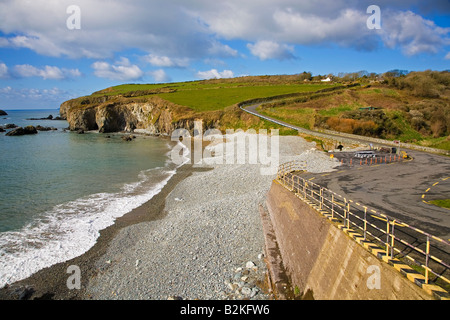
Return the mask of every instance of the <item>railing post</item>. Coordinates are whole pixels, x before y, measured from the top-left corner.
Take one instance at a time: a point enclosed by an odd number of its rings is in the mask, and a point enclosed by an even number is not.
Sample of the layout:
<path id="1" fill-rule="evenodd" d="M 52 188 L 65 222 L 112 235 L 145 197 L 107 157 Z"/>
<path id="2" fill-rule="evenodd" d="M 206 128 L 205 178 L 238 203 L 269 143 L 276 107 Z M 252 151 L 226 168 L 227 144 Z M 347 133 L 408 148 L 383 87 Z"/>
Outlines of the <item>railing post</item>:
<path id="1" fill-rule="evenodd" d="M 429 236 L 427 235 L 426 252 L 426 261 L 425 278 L 425 283 L 428 284 L 429 278 L 429 272 L 428 268 L 429 258 L 430 245 Z"/>
<path id="2" fill-rule="evenodd" d="M 347 221 L 347 201 L 345 197 L 344 199 L 344 226 L 346 225 Z"/>
<path id="3" fill-rule="evenodd" d="M 332 219 L 334 219 L 334 194 L 332 194 L 332 202 L 331 206 L 332 210 L 331 209 L 332 215 Z"/>
<path id="4" fill-rule="evenodd" d="M 364 240 L 366 240 L 367 226 L 367 207 L 364 207 Z"/>
<path id="5" fill-rule="evenodd" d="M 395 219 L 392 224 L 391 242 L 391 251 L 390 256 L 392 260 L 393 258 L 393 254 L 394 246 L 395 242 L 394 244 L 395 236 L 394 237 L 395 224 Z"/>
<path id="6" fill-rule="evenodd" d="M 307 199 L 306 196 L 307 198 L 306 194 L 307 190 L 306 191 L 307 186 L 307 182 L 305 179 L 303 187 L 304 199 L 306 200 Z"/>
<path id="7" fill-rule="evenodd" d="M 389 242 L 389 235 L 390 231 L 388 230 L 390 230 L 389 225 L 390 225 L 389 220 L 390 219 L 386 217 L 387 224 L 386 239 L 386 256 L 388 256 L 389 248 L 390 247 Z"/>
<path id="8" fill-rule="evenodd" d="M 320 210 L 322 210 L 323 206 L 323 189 L 321 186 L 320 191 Z"/>
<path id="9" fill-rule="evenodd" d="M 347 202 L 347 217 L 348 215 L 347 222 L 347 228 L 350 228 L 350 202 Z"/>

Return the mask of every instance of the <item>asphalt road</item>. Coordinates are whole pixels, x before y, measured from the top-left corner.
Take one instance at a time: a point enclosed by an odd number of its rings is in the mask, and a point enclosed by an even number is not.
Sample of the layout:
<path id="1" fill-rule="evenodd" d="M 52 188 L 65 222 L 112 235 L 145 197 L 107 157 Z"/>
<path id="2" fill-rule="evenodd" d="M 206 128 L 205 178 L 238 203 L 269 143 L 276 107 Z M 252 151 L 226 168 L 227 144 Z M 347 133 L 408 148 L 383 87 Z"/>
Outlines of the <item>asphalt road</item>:
<path id="1" fill-rule="evenodd" d="M 334 172 L 322 174 L 303 173 L 302 177 L 332 190 L 336 193 L 375 209 L 377 211 L 398 219 L 417 228 L 448 241 L 450 237 L 450 209 L 442 208 L 429 203 L 432 199 L 450 199 L 450 157 L 435 155 L 417 151 L 407 150 L 408 154 L 414 158 L 410 161 L 394 162 L 390 164 L 364 165 L 359 165 L 359 160 L 353 161 L 354 165 L 343 165 Z M 339 153 L 335 153 L 336 159 L 340 157 Z"/>
<path id="2" fill-rule="evenodd" d="M 450 241 L 450 210 L 433 205 L 427 202 L 436 199 L 450 199 L 450 157 L 413 150 L 406 150 L 413 159 L 412 161 L 388 164 L 380 164 L 368 166 L 358 166 L 359 159 L 353 159 L 354 166 L 344 165 L 334 173 L 321 175 L 307 174 L 308 179 L 313 179 L 317 183 L 353 200 L 360 202 L 378 211 L 399 219 L 426 232 Z M 244 107 L 244 110 L 279 124 L 313 135 L 318 134 L 313 131 L 297 127 L 281 121 L 260 115 L 256 110 L 260 103 Z M 341 136 L 326 135 L 333 139 L 342 140 Z M 361 136 L 360 143 L 370 144 Z M 383 146 L 374 143 L 373 146 Z M 338 159 L 340 155 L 336 153 Z"/>

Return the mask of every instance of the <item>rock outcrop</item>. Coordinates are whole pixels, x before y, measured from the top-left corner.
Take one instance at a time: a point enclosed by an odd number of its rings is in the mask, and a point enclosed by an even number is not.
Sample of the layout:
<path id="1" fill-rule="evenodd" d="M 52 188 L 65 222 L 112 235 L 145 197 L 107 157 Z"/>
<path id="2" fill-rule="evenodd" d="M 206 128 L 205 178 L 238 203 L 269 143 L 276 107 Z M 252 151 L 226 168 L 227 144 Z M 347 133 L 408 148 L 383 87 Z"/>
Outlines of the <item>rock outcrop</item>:
<path id="1" fill-rule="evenodd" d="M 18 127 L 10 131 L 5 135 L 7 136 L 19 136 L 23 135 L 36 134 L 38 133 L 37 129 L 33 126 L 27 126 L 23 128 L 22 127 Z"/>
<path id="2" fill-rule="evenodd" d="M 0 116 L 3 116 L 8 115 L 5 111 L 1 110 L 0 111 Z"/>
<path id="3" fill-rule="evenodd" d="M 204 115 L 200 113 L 196 113 L 191 109 L 187 107 L 177 105 L 162 99 L 157 96 L 145 97 L 102 96 L 84 97 L 71 100 L 64 102 L 60 108 L 60 116 L 68 121 L 70 131 L 82 131 L 97 130 L 102 133 L 117 132 L 132 132 L 137 129 L 143 130 L 151 134 L 165 134 L 169 135 L 176 129 L 181 128 L 188 129 L 193 135 L 194 129 L 194 122 L 197 120 L 203 120 L 203 129 L 216 128 L 220 118 L 220 114 L 210 115 L 212 114 Z"/>

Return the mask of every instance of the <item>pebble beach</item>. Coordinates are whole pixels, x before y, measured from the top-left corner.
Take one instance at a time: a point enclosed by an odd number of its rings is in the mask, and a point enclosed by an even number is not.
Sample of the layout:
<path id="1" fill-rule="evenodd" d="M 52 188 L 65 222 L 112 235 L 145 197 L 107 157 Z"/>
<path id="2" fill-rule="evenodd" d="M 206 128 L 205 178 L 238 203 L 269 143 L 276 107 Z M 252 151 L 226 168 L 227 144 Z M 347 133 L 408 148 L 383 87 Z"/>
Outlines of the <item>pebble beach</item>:
<path id="1" fill-rule="evenodd" d="M 146 204 L 105 231 L 94 248 L 80 257 L 43 271 L 32 277 L 3 290 L 0 296 L 14 298 L 24 293 L 23 288 L 29 288 L 29 298 L 52 293 L 52 299 L 135 300 L 166 300 L 170 299 L 199 300 L 253 299 L 264 300 L 272 298 L 266 284 L 267 270 L 264 259 L 264 238 L 259 210 L 260 205 L 265 206 L 265 197 L 276 175 L 261 175 L 260 164 L 240 164 L 196 164 L 183 166 L 158 196 L 151 200 L 154 205 Z M 279 164 L 296 159 L 306 161 L 308 172 L 327 172 L 335 170 L 339 163 L 323 152 L 315 149 L 315 144 L 296 136 L 279 136 Z M 66 288 L 67 265 L 81 265 L 82 289 L 68 292 Z M 225 150 L 224 144 L 234 142 L 225 140 L 208 146 L 207 148 Z M 53 280 L 48 282 L 51 274 Z"/>

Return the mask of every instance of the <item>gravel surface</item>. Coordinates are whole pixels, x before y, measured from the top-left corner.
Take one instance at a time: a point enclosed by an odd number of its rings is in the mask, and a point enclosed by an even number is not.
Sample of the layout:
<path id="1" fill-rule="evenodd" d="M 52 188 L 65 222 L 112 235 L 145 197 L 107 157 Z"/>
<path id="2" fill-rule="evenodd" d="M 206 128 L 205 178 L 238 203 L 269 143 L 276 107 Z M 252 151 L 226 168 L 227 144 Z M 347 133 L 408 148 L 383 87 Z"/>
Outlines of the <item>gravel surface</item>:
<path id="1" fill-rule="evenodd" d="M 261 288 L 267 271 L 264 261 L 264 238 L 258 208 L 260 204 L 265 205 L 265 197 L 276 175 L 260 175 L 260 165 L 250 164 L 219 164 L 206 166 L 212 170 L 201 172 L 197 172 L 180 182 L 166 198 L 166 215 L 160 220 L 143 222 L 123 228 L 110 243 L 107 252 L 96 263 L 99 272 L 90 279 L 85 292 L 86 298 L 97 299 L 271 299 L 271 296 Z M 336 160 L 331 160 L 327 154 L 314 150 L 314 143 L 308 143 L 300 137 L 280 136 L 280 163 L 298 159 L 307 161 L 307 170 L 313 172 L 324 172 L 333 170 L 338 164 Z M 209 148 L 219 152 L 223 145 L 213 143 Z"/>

